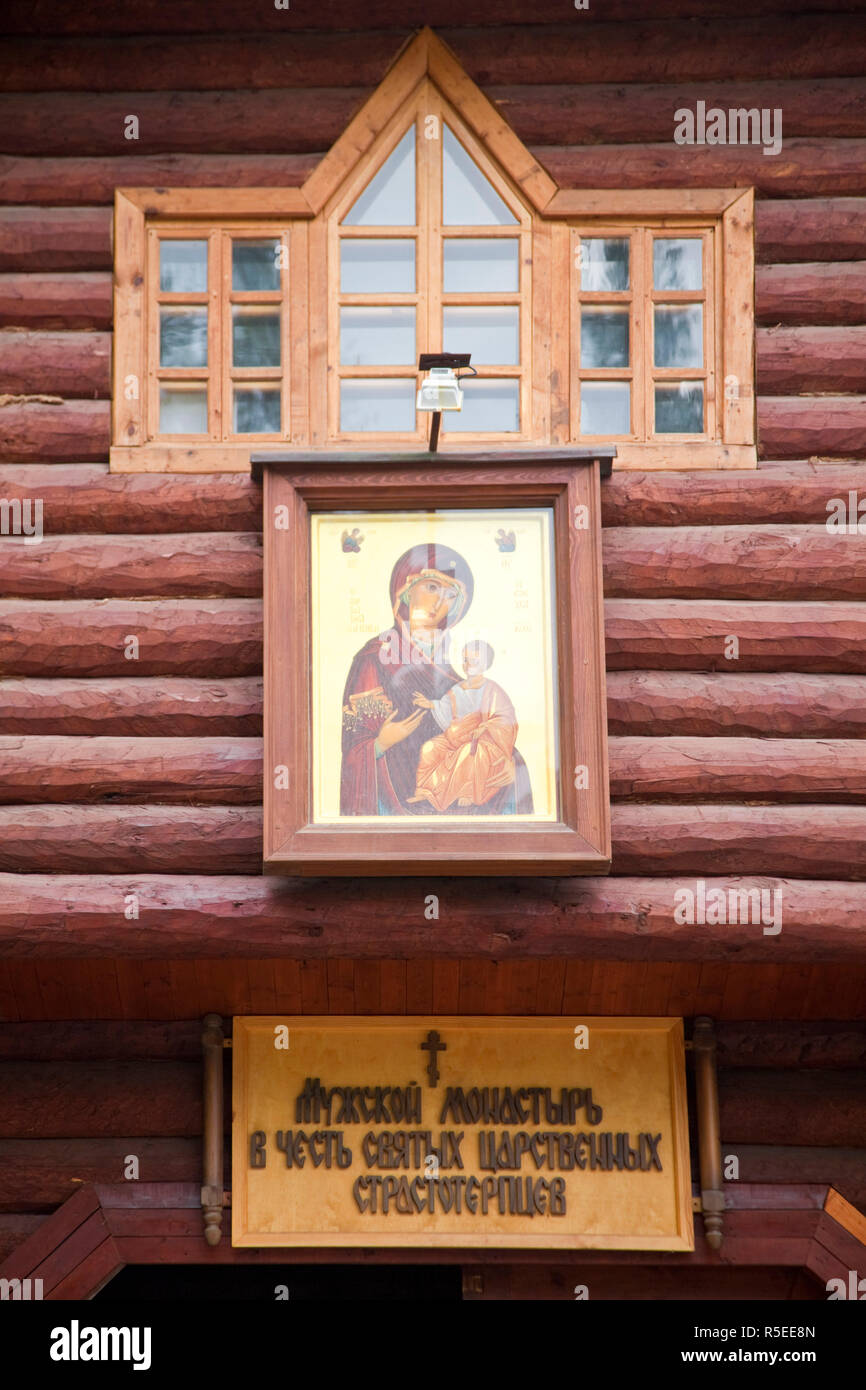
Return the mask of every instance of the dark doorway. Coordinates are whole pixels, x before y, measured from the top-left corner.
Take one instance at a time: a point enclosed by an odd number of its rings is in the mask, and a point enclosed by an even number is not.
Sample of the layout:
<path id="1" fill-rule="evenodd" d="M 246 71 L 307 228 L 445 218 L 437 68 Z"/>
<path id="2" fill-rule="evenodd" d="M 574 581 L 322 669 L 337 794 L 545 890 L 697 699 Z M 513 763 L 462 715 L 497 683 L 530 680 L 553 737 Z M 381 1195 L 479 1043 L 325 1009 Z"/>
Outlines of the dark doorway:
<path id="1" fill-rule="evenodd" d="M 184 1265 L 128 1265 L 94 1297 L 98 1300 L 153 1301 L 210 1300 L 276 1302 L 288 1295 L 288 1301 L 340 1300 L 345 1301 L 378 1300 L 397 1301 L 462 1300 L 462 1276 L 460 1266 L 388 1265 L 252 1265 L 237 1264 L 208 1266 Z"/>

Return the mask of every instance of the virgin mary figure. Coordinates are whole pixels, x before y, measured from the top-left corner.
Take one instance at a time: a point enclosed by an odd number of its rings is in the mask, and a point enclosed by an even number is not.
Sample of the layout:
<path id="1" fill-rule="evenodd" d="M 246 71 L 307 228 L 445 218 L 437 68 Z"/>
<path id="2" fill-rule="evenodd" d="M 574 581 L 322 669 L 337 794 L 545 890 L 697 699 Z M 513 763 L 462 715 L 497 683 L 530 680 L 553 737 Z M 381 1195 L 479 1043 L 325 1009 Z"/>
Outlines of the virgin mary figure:
<path id="1" fill-rule="evenodd" d="M 450 659 L 451 630 L 466 614 L 473 599 L 474 581 L 470 567 L 460 553 L 440 543 L 414 545 L 397 560 L 390 578 L 390 600 L 394 626 L 370 639 L 354 657 L 345 686 L 342 705 L 341 815 L 431 815 L 431 806 L 415 796 L 421 747 L 441 731 L 430 708 L 417 706 L 419 695 L 432 705 L 462 680 Z M 533 808 L 528 771 L 520 753 L 513 749 L 515 778 L 482 805 L 452 806 L 448 814 L 530 814 Z"/>

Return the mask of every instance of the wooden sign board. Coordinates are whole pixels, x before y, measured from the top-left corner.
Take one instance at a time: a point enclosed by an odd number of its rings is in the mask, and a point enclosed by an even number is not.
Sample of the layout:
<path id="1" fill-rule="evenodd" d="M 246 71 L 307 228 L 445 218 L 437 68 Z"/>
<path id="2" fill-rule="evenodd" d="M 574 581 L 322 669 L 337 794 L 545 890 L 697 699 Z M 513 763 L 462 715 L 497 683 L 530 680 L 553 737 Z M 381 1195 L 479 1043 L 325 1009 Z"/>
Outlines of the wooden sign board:
<path id="1" fill-rule="evenodd" d="M 664 1018 L 424 1018 L 241 1017 L 234 1019 L 233 1245 L 246 1247 L 357 1246 L 580 1248 L 684 1251 L 694 1249 L 682 1019 Z"/>

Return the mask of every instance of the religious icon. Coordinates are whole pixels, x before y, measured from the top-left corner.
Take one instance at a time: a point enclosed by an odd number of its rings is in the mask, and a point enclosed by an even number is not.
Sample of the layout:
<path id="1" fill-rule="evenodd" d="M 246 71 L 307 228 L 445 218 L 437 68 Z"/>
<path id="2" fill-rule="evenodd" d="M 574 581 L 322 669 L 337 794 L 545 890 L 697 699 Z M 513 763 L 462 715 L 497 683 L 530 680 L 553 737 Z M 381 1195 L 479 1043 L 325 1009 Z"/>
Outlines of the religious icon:
<path id="1" fill-rule="evenodd" d="M 354 527 L 350 533 L 348 529 L 344 529 L 341 538 L 341 548 L 344 553 L 359 553 L 364 539 L 359 527 Z"/>
<path id="2" fill-rule="evenodd" d="M 507 553 L 513 552 L 516 548 L 516 537 L 513 529 L 506 532 L 500 527 L 495 536 L 495 542 L 500 552 Z"/>

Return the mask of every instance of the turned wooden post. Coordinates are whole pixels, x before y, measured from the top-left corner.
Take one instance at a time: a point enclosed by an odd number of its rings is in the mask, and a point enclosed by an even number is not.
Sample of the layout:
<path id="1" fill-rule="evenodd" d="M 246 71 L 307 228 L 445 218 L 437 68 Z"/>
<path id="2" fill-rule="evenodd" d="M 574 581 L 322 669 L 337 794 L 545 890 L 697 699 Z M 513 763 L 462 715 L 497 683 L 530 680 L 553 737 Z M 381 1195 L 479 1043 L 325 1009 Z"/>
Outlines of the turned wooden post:
<path id="1" fill-rule="evenodd" d="M 219 1014 L 211 1013 L 205 1016 L 202 1037 L 203 1061 L 203 1185 L 201 1191 L 201 1202 L 204 1219 L 204 1237 L 209 1246 L 219 1245 L 222 1234 L 223 1192 L 223 1043 L 222 1018 Z"/>
<path id="2" fill-rule="evenodd" d="M 699 1016 L 694 1020 L 693 1049 L 695 1064 L 702 1213 L 707 1244 L 714 1250 L 720 1249 L 723 1241 L 723 1215 L 726 1201 L 723 1193 L 718 1092 L 716 1065 L 716 1041 L 713 1020 L 707 1016 Z"/>

